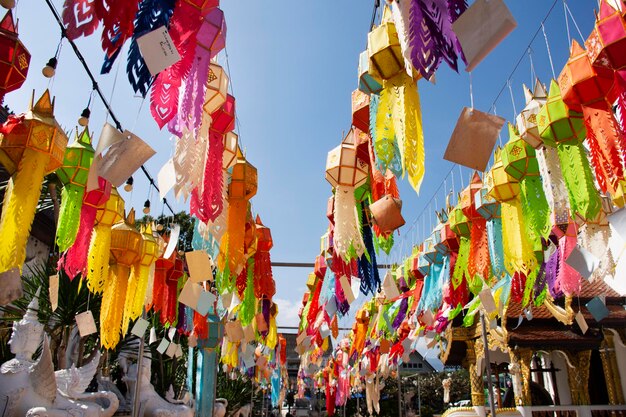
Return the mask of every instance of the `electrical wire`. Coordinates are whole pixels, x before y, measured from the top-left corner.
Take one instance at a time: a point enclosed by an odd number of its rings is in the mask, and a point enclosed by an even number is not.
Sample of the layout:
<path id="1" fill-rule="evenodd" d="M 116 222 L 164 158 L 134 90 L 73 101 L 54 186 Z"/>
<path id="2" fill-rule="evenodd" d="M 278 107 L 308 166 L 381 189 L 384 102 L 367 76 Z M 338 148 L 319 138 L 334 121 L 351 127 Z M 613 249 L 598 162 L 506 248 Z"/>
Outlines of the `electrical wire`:
<path id="1" fill-rule="evenodd" d="M 45 0 L 50 10 L 58 24 L 61 30 L 61 36 L 67 40 L 75 54 L 91 81 L 93 90 L 95 90 L 111 118 L 119 131 L 123 132 L 124 131 L 120 122 L 114 113 L 108 101 L 105 97 L 97 82 L 84 57 L 75 43 L 75 42 L 67 37 L 67 32 L 60 15 L 53 4 L 51 0 Z M 158 193 L 160 191 L 153 178 L 143 165 L 140 168 L 148 180 L 150 186 L 155 188 Z M 165 197 L 163 202 L 174 216 L 175 213 Z"/>

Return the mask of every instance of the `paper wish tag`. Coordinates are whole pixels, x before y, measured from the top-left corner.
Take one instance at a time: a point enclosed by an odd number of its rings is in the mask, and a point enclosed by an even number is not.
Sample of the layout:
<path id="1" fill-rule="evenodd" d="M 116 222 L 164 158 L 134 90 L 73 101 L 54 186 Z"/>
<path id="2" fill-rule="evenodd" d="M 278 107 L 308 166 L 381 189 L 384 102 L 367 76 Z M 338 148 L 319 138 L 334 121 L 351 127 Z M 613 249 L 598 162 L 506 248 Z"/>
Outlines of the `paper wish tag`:
<path id="1" fill-rule="evenodd" d="M 198 301 L 196 310 L 200 315 L 204 316 L 208 314 L 213 308 L 215 304 L 217 298 L 212 292 L 208 291 L 202 290 Z"/>
<path id="2" fill-rule="evenodd" d="M 325 309 L 330 319 L 331 318 L 332 319 L 335 315 L 337 311 L 337 305 L 336 301 L 334 297 L 331 297 L 326 304 Z"/>
<path id="3" fill-rule="evenodd" d="M 479 293 L 479 297 L 482 305 L 488 315 L 490 315 L 496 311 L 495 301 L 492 294 L 490 289 L 486 288 Z"/>
<path id="4" fill-rule="evenodd" d="M 485 171 L 490 158 L 499 133 L 506 120 L 501 117 L 485 113 L 478 110 L 465 107 L 461 113 L 444 154 L 444 159 L 474 169 L 481 171 Z"/>
<path id="5" fill-rule="evenodd" d="M 343 274 L 340 278 L 340 284 L 347 302 L 349 303 L 347 304 L 352 304 L 355 300 L 354 294 L 353 294 L 352 290 L 351 285 L 348 281 L 348 278 L 344 275 Z"/>
<path id="6" fill-rule="evenodd" d="M 602 299 L 599 297 L 595 297 L 589 301 L 586 305 L 586 307 L 597 322 L 599 322 L 605 318 L 609 316 L 609 311 Z"/>
<path id="7" fill-rule="evenodd" d="M 572 250 L 570 256 L 566 259 L 566 263 L 574 269 L 583 277 L 586 279 L 589 279 L 594 271 L 599 267 L 600 259 L 584 248 L 577 246 Z"/>
<path id="8" fill-rule="evenodd" d="M 331 333 L 331 331 L 327 323 L 323 323 L 320 327 L 319 330 L 321 338 L 324 339 L 330 335 Z"/>
<path id="9" fill-rule="evenodd" d="M 52 311 L 55 311 L 58 307 L 59 280 L 58 274 L 49 276 L 49 297 Z"/>
<path id="10" fill-rule="evenodd" d="M 397 286 L 393 278 L 392 274 L 388 271 L 385 276 L 382 286 L 383 291 L 387 300 L 391 300 L 397 298 L 400 294 Z"/>
<path id="11" fill-rule="evenodd" d="M 125 139 L 111 145 L 106 153 L 103 157 L 99 169 L 99 175 L 104 178 L 110 181 L 114 186 L 119 187 L 138 169 L 149 159 L 155 154 L 155 151 L 141 139 L 127 129 L 124 133 Z"/>
<path id="12" fill-rule="evenodd" d="M 239 321 L 232 321 L 225 324 L 225 333 L 227 337 L 232 343 L 236 343 L 240 341 L 244 338 L 244 331 Z"/>
<path id="13" fill-rule="evenodd" d="M 169 259 L 171 255 L 172 255 L 178 244 L 178 240 L 180 235 L 180 224 L 174 224 L 170 231 L 169 240 L 163 256 L 163 258 Z"/>
<path id="14" fill-rule="evenodd" d="M 264 356 L 260 356 L 256 361 L 256 366 L 259 366 L 257 367 L 262 368 L 266 366 L 267 364 L 267 358 Z"/>
<path id="15" fill-rule="evenodd" d="M 197 345 L 197 338 L 195 334 L 191 334 L 188 338 L 188 346 L 192 348 L 196 347 Z"/>
<path id="16" fill-rule="evenodd" d="M 153 326 L 150 330 L 149 343 L 148 341 L 149 345 L 150 345 L 156 342 L 157 339 L 156 334 L 156 330 Z"/>
<path id="17" fill-rule="evenodd" d="M 584 335 L 587 331 L 589 327 L 583 315 L 580 311 L 578 311 L 575 317 L 576 322 Z"/>
<path id="18" fill-rule="evenodd" d="M 188 252 L 185 253 L 185 257 L 189 271 L 191 280 L 198 283 L 210 280 L 213 280 L 212 265 L 209 255 L 205 251 L 199 250 Z"/>
<path id="19" fill-rule="evenodd" d="M 249 325 L 243 328 L 244 338 L 247 344 L 255 340 L 255 332 L 253 327 L 252 324 Z"/>
<path id="20" fill-rule="evenodd" d="M 173 340 L 174 336 L 175 336 L 177 328 L 173 327 L 168 330 L 168 338 L 171 340 Z"/>
<path id="21" fill-rule="evenodd" d="M 242 356 L 243 362 L 245 367 L 249 369 L 254 367 L 257 365 L 256 364 L 253 352 L 249 352 L 247 349 L 244 354 Z"/>
<path id="22" fill-rule="evenodd" d="M 356 300 L 358 298 L 360 294 L 360 287 L 361 281 L 362 280 L 357 277 L 353 276 L 351 278 L 351 284 L 352 292 Z"/>
<path id="23" fill-rule="evenodd" d="M 7 305 L 23 296 L 22 279 L 18 268 L 13 268 L 0 274 L 0 305 Z"/>
<path id="24" fill-rule="evenodd" d="M 81 338 L 97 332 L 97 328 L 94 320 L 92 312 L 89 310 L 82 313 L 76 315 L 75 319 Z"/>
<path id="25" fill-rule="evenodd" d="M 144 35 L 137 38 L 137 43 L 142 56 L 152 76 L 155 76 L 162 71 L 179 61 L 181 58 L 165 26 L 162 26 Z"/>
<path id="26" fill-rule="evenodd" d="M 173 358 L 175 355 L 178 349 L 178 344 L 177 344 L 173 342 L 171 343 L 170 343 L 165 352 L 166 355 Z"/>
<path id="27" fill-rule="evenodd" d="M 143 338 L 148 327 L 149 323 L 148 321 L 141 317 L 139 317 L 131 330 L 131 333 L 136 336 L 140 338 Z"/>
<path id="28" fill-rule="evenodd" d="M 163 338 L 159 344 L 157 348 L 157 350 L 160 354 L 164 354 L 168 348 L 168 347 L 170 344 L 170 342 L 165 338 Z"/>
<path id="29" fill-rule="evenodd" d="M 161 199 L 164 199 L 169 191 L 173 188 L 176 183 L 176 174 L 173 161 L 171 157 L 163 166 L 160 170 L 157 176 L 157 179 L 159 187 L 159 194 Z"/>
<path id="30" fill-rule="evenodd" d="M 623 209 L 618 210 L 607 216 L 607 219 L 612 230 L 626 243 L 626 208 L 621 208 Z"/>
<path id="31" fill-rule="evenodd" d="M 203 290 L 201 286 L 195 283 L 190 279 L 188 279 L 182 289 L 179 296 L 178 301 L 183 304 L 184 304 L 193 309 L 197 310 L 199 298 Z"/>

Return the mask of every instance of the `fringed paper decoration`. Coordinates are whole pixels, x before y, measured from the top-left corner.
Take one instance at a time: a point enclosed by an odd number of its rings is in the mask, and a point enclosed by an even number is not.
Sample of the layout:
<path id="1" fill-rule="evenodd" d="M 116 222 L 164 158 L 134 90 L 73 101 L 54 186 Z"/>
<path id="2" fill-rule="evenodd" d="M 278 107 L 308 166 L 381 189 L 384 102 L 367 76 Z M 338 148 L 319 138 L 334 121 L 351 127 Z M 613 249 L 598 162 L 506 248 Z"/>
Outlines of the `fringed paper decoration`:
<path id="1" fill-rule="evenodd" d="M 102 74 L 109 73 L 123 46 L 127 39 L 131 38 L 133 34 L 135 19 L 139 6 L 139 0 L 107 0 L 106 5 L 109 7 L 104 7 L 104 2 L 95 2 L 96 13 L 102 21 L 103 29 L 101 38 L 102 42 L 102 48 L 105 53 L 104 62 L 101 71 Z"/>
<path id="2" fill-rule="evenodd" d="M 547 103 L 540 111 L 537 119 L 540 134 L 546 146 L 552 146 L 557 148 L 562 172 L 568 192 L 572 215 L 578 215 L 585 219 L 595 218 L 601 208 L 600 198 L 593 182 L 593 177 L 582 143 L 585 135 L 585 131 L 582 114 L 570 110 L 562 100 L 558 84 L 553 80 L 551 84 Z"/>
<path id="3" fill-rule="evenodd" d="M 197 135 L 187 129 L 183 129 L 183 133 L 181 137 L 176 140 L 174 153 L 172 160 L 176 176 L 176 183 L 174 186 L 174 193 L 177 198 L 183 197 L 186 201 L 194 188 L 199 187 L 203 176 L 208 143 L 208 126 L 205 133 L 201 127 Z M 210 119 L 206 123 L 210 123 Z"/>
<path id="4" fill-rule="evenodd" d="M 532 245 L 528 238 L 524 225 L 520 196 L 520 189 L 519 182 L 509 175 L 504 169 L 500 155 L 500 151 L 497 150 L 494 163 L 487 175 L 486 184 L 491 196 L 500 202 L 501 208 L 502 233 L 503 241 L 505 267 L 510 275 L 520 272 L 526 274 L 536 266 L 537 262 Z"/>
<path id="5" fill-rule="evenodd" d="M 223 135 L 215 131 L 211 131 L 209 138 L 209 143 L 204 170 L 202 183 L 192 191 L 192 198 L 190 212 L 195 215 L 202 221 L 206 223 L 215 221 L 223 209 L 222 190 L 224 186 L 221 173 L 223 164 L 224 146 L 224 140 Z"/>
<path id="6" fill-rule="evenodd" d="M 460 286 L 463 281 L 468 282 L 474 278 L 467 276 L 471 244 L 470 243 L 470 236 L 472 227 L 471 222 L 463 212 L 459 204 L 450 214 L 450 229 L 459 237 L 459 246 L 458 253 L 451 279 L 452 289 L 455 290 Z"/>
<path id="7" fill-rule="evenodd" d="M 569 59 L 559 78 L 559 85 L 564 103 L 572 110 L 583 113 L 584 124 L 587 130 L 587 140 L 591 154 L 591 160 L 600 189 L 604 192 L 609 192 L 614 196 L 617 192 L 620 183 L 624 178 L 623 160 L 626 155 L 626 143 L 613 114 L 610 103 L 606 100 L 606 96 L 613 86 L 613 70 L 592 67 L 590 59 L 587 53 L 577 42 L 573 40 Z"/>
<path id="8" fill-rule="evenodd" d="M 47 89 L 35 104 L 31 98 L 30 109 L 10 132 L 0 136 L 0 148 L 2 155 L 0 160 L 11 176 L 5 195 L 0 223 L 0 234 L 3 238 L 3 243 L 0 247 L 0 273 L 18 267 L 20 272 L 26 256 L 26 246 L 32 223 L 34 219 L 43 181 L 46 174 L 53 172 L 61 166 L 68 139 L 54 117 L 54 104 Z"/>
<path id="9" fill-rule="evenodd" d="M 111 228 L 111 244 L 110 248 L 111 260 L 111 265 L 109 269 L 109 274 L 104 287 L 100 317 L 100 334 L 102 346 L 108 349 L 112 349 L 119 343 L 122 326 L 122 322 L 129 278 L 131 272 L 130 268 L 138 261 L 141 255 L 142 241 L 141 234 L 134 228 L 134 210 L 131 209 L 130 213 L 124 220 L 117 223 Z"/>
<path id="10" fill-rule="evenodd" d="M 154 273 L 153 265 L 159 254 L 159 250 L 157 242 L 154 237 L 150 224 L 141 232 L 142 242 L 140 255 L 136 263 L 132 265 L 131 273 L 129 278 L 126 297 L 125 301 L 122 325 L 122 334 L 126 334 L 130 322 L 138 318 L 142 313 L 145 298 L 151 272 Z"/>
<path id="11" fill-rule="evenodd" d="M 562 223 L 566 223 L 570 213 L 568 192 L 565 183 L 561 170 L 558 152 L 555 148 L 549 147 L 541 147 L 536 150 L 536 155 L 539 167 L 544 191 L 551 215 L 551 225 L 554 226 Z"/>
<path id="12" fill-rule="evenodd" d="M 252 322 L 255 316 L 256 306 L 256 299 L 254 282 L 255 278 L 255 258 L 248 258 L 246 267 L 242 271 L 245 275 L 245 287 L 241 299 L 241 305 L 240 303 L 238 318 L 241 322 L 242 326 L 247 326 Z M 266 298 L 271 298 L 271 296 Z"/>
<path id="13" fill-rule="evenodd" d="M 365 247 L 365 251 L 362 256 L 358 259 L 359 276 L 361 280 L 360 290 L 364 295 L 373 294 L 380 288 L 381 282 L 377 266 L 376 255 L 374 247 L 372 231 L 369 225 L 364 222 L 365 214 L 365 207 L 362 203 L 361 210 L 361 229 L 363 240 Z"/>
<path id="14" fill-rule="evenodd" d="M 112 188 L 109 198 L 103 206 L 97 209 L 96 220 L 96 225 L 91 236 L 87 258 L 87 269 L 86 278 L 88 289 L 94 293 L 102 293 L 104 287 L 105 281 L 109 274 L 109 263 L 111 239 L 111 229 L 114 224 L 124 218 L 124 201 L 120 196 L 116 188 Z"/>
<path id="15" fill-rule="evenodd" d="M 408 175 L 411 186 L 418 192 L 424 175 L 424 165 L 425 155 L 420 102 L 415 81 L 407 75 L 403 73 L 393 78 L 384 82 L 376 117 L 376 132 L 374 143 L 379 169 L 383 172 L 388 168 L 398 176 L 398 162 L 401 163 L 402 173 Z"/>
<path id="16" fill-rule="evenodd" d="M 161 26 L 168 26 L 174 7 L 174 0 L 141 0 L 135 17 L 133 34 L 128 54 L 127 65 L 127 73 L 129 81 L 135 93 L 139 93 L 145 98 L 153 81 L 153 78 L 148 69 L 139 49 L 137 38 Z"/>
<path id="17" fill-rule="evenodd" d="M 273 242 L 270 229 L 262 224 L 260 217 L 257 215 L 255 223 L 256 223 L 257 248 L 254 257 L 254 293 L 255 297 L 260 298 L 264 297 L 271 299 L 274 295 L 276 291 L 274 279 L 272 273 L 270 251 L 273 246 Z"/>
<path id="18" fill-rule="evenodd" d="M 566 229 L 555 228 L 554 231 L 558 240 L 558 249 L 559 254 L 558 261 L 558 265 L 556 277 L 557 284 L 556 285 L 557 291 L 562 292 L 567 296 L 580 292 L 582 275 L 566 262 L 571 253 L 577 245 L 577 224 L 570 220 Z"/>
<path id="19" fill-rule="evenodd" d="M 337 185 L 336 189 L 335 198 L 334 214 L 335 222 L 334 241 L 335 249 L 342 258 L 349 259 L 353 250 L 357 258 L 363 255 L 365 251 L 365 245 L 361 233 L 356 203 L 354 197 L 354 190 L 352 186 Z"/>
<path id="20" fill-rule="evenodd" d="M 76 130 L 76 141 L 66 148 L 63 164 L 56 172 L 59 179 L 64 186 L 61 195 L 61 205 L 56 234 L 56 242 L 61 252 L 66 251 L 74 242 L 79 228 L 81 211 L 89 171 L 95 152 L 91 144 L 91 138 L 86 127 L 80 135 Z"/>
<path id="21" fill-rule="evenodd" d="M 473 278 L 477 275 L 487 282 L 491 272 L 487 229 L 487 221 L 477 210 L 477 198 L 480 199 L 480 191 L 482 188 L 482 181 L 475 171 L 469 186 L 461 193 L 461 206 L 464 213 L 471 222 L 470 241 L 470 249 L 467 269 L 470 277 Z"/>
<path id="22" fill-rule="evenodd" d="M 460 44 L 452 28 L 452 24 L 468 8 L 465 0 L 449 0 L 445 1 L 427 0 L 401 0 L 393 4 L 398 6 L 407 35 L 407 46 L 411 64 L 425 79 L 431 79 L 443 59 L 453 70 L 458 71 L 458 56 L 464 59 Z"/>
<path id="23" fill-rule="evenodd" d="M 155 267 L 152 294 L 152 304 L 147 305 L 148 309 L 153 309 L 154 312 L 163 312 L 167 310 L 166 303 L 166 282 L 169 271 L 173 269 L 175 261 L 176 253 L 174 251 L 169 258 L 165 258 L 163 253 L 155 262 Z"/>
<path id="24" fill-rule="evenodd" d="M 87 0 L 65 0 L 63 7 L 62 16 L 66 31 L 67 39 L 74 40 L 82 36 L 88 36 L 94 33 L 98 27 L 100 22 L 100 17 L 97 12 L 96 2 Z"/>
<path id="25" fill-rule="evenodd" d="M 80 214 L 80 222 L 76 238 L 72 246 L 59 258 L 58 269 L 64 270 L 71 280 L 79 274 L 87 275 L 87 262 L 89 247 L 93 232 L 98 208 L 102 208 L 110 196 L 112 188 L 111 183 L 99 176 L 98 181 L 98 188 L 84 193 L 83 202 Z"/>
<path id="26" fill-rule="evenodd" d="M 163 307 L 160 313 L 160 322 L 165 326 L 176 326 L 178 319 L 178 312 L 177 308 L 179 291 L 182 287 L 182 279 L 185 275 L 184 268 L 184 262 L 175 250 L 173 264 L 166 274 L 165 285 L 163 289 Z"/>

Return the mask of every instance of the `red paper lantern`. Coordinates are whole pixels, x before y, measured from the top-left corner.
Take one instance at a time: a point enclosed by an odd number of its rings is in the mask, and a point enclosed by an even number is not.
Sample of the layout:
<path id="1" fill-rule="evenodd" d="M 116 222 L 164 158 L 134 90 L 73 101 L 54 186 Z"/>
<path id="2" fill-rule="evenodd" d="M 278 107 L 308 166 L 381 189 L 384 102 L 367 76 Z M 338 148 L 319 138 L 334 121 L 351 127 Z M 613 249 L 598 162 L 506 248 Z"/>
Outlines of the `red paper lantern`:
<path id="1" fill-rule="evenodd" d="M 18 34 L 11 10 L 9 10 L 0 23 L 0 102 L 2 102 L 5 94 L 21 87 L 26 78 L 29 67 L 31 55 L 22 43 L 18 38 Z"/>
<path id="2" fill-rule="evenodd" d="M 216 131 L 222 134 L 226 134 L 234 129 L 235 121 L 235 99 L 232 95 L 228 95 L 225 103 L 217 110 L 213 113 L 211 115 L 212 120 L 211 129 Z"/>
<path id="3" fill-rule="evenodd" d="M 606 0 L 602 0 L 600 7 L 600 12 L 593 31 L 585 43 L 591 61 L 594 66 L 618 70 L 626 68 L 626 20 L 621 11 L 616 9 Z"/>
<path id="4" fill-rule="evenodd" d="M 352 125 L 361 130 L 365 132 L 369 132 L 370 126 L 370 96 L 364 93 L 357 89 L 353 91 L 352 96 Z"/>

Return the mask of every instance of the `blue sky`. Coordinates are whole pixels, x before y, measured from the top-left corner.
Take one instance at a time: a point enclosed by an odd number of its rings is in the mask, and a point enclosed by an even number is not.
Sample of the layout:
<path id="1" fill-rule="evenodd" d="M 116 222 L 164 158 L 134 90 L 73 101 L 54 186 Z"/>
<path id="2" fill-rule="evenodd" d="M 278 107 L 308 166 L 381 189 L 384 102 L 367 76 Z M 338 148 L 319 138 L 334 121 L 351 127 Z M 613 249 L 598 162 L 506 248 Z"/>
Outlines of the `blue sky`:
<path id="1" fill-rule="evenodd" d="M 314 1 L 222 0 L 228 27 L 227 48 L 243 147 L 249 160 L 259 170 L 259 188 L 252 207 L 272 230 L 274 240 L 273 261 L 312 262 L 319 250 L 319 238 L 326 229 L 326 203 L 331 191 L 324 177 L 326 153 L 340 142 L 343 131 L 348 131 L 351 118 L 350 97 L 357 84 L 357 56 L 365 48 L 373 1 L 360 0 Z M 464 69 L 458 74 L 441 65 L 435 86 L 423 80 L 418 83 L 421 97 L 426 147 L 426 173 L 420 196 L 411 190 L 407 180 L 401 181 L 400 188 L 406 225 L 400 232 L 402 241 L 392 254 L 391 261 L 396 260 L 422 238 L 422 231 L 434 222 L 433 210 L 442 206 L 446 193 L 441 189 L 431 204 L 427 204 L 453 165 L 441 158 L 462 106 L 469 105 L 469 78 Z M 27 81 L 21 90 L 8 94 L 4 101 L 17 113 L 25 111 L 32 89 L 41 94 L 48 85 L 56 99 L 56 117 L 65 128 L 72 130 L 90 95 L 90 83 L 67 43 L 63 44 L 56 78 L 50 82 L 39 71 L 55 51 L 60 32 L 43 1 L 36 6 L 23 1 L 18 4 L 17 13 L 21 38 L 32 54 L 31 68 Z M 518 23 L 517 29 L 475 69 L 472 77 L 475 107 L 487 112 L 551 5 L 553 0 L 507 0 L 507 4 Z M 133 95 L 122 63 L 115 83 L 116 64 L 109 75 L 97 78 L 124 127 L 135 132 L 157 150 L 157 154 L 145 165 L 153 177 L 173 152 L 173 144 L 167 132 L 160 132 L 150 115 L 148 102 Z M 304 291 L 308 270 L 276 268 L 274 272 L 277 285 L 276 300 L 280 307 L 279 324 L 292 325 L 296 322 L 295 314 Z M 562 0 L 558 1 L 546 25 L 557 76 L 565 62 L 569 51 Z M 570 0 L 569 6 L 585 37 L 592 27 L 597 0 Z M 544 40 L 541 33 L 532 45 L 533 60 L 539 78 L 547 84 L 551 76 Z M 98 34 L 77 42 L 93 71 L 98 73 L 103 57 Z M 529 59 L 526 55 L 511 80 L 517 111 L 524 107 L 521 83 L 531 83 Z M 127 204 L 140 210 L 148 195 L 147 180 L 137 172 L 133 194 L 122 192 Z M 456 167 L 445 182 L 445 189 L 459 191 L 469 178 L 469 170 Z M 104 106 L 94 97 L 90 127 L 98 137 L 105 117 Z M 496 103 L 497 113 L 512 121 L 513 109 L 507 87 Z M 155 192 L 151 196 L 153 214 L 162 212 Z M 177 211 L 189 206 L 167 196 Z M 418 227 L 406 232 L 425 208 L 427 213 L 417 222 Z M 571 21 L 572 37 L 581 41 Z M 59 11 L 63 1 L 54 0 Z"/>

